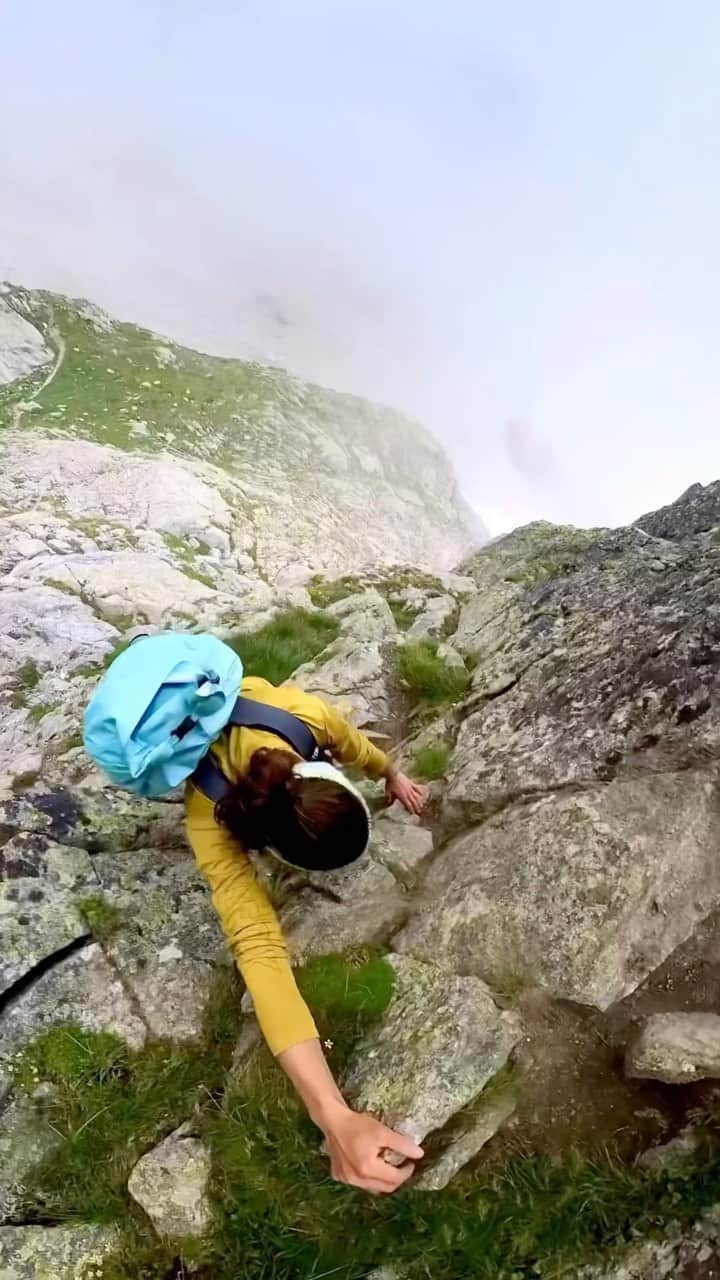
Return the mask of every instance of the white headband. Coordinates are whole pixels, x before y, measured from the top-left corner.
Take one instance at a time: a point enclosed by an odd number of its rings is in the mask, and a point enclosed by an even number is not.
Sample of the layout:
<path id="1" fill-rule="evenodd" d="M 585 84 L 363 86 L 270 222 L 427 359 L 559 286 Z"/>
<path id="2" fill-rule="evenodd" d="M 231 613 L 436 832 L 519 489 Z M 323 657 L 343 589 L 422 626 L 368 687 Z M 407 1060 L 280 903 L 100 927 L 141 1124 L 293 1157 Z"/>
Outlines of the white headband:
<path id="1" fill-rule="evenodd" d="M 365 812 L 368 823 L 368 841 L 362 853 L 366 852 L 370 842 L 371 816 L 369 808 L 365 799 L 358 789 L 345 775 L 340 769 L 326 761 L 306 761 L 295 765 L 293 769 L 294 774 L 302 778 L 318 778 L 325 779 L 343 787 L 353 795 L 361 804 Z"/>

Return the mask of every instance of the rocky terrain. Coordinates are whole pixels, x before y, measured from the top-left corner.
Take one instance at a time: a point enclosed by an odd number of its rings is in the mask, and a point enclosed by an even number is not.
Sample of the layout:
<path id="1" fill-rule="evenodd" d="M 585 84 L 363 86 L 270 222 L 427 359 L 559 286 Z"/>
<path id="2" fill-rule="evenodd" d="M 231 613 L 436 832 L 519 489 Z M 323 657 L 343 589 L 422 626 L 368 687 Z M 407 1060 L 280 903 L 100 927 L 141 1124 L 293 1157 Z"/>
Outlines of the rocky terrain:
<path id="1" fill-rule="evenodd" d="M 575 1276 L 584 1280 L 706 1280 L 719 1274 L 717 1116 L 720 1069 L 720 792 L 720 484 L 694 490 L 626 530 L 581 530 L 538 523 L 482 546 L 437 449 L 419 429 L 368 405 L 297 383 L 278 371 L 198 356 L 69 301 L 9 288 L 0 299 L 0 454 L 0 1277 L 5 1280 L 210 1276 L 427 1278 Z M 78 740 L 83 706 L 109 658 L 138 627 L 216 629 L 257 665 L 293 626 L 316 638 L 287 677 L 330 699 L 430 781 L 431 807 L 422 823 L 384 805 L 380 787 L 366 786 L 376 816 L 371 853 L 359 866 L 327 876 L 281 877 L 259 858 L 347 1096 L 426 1143 L 427 1156 L 407 1192 L 381 1208 L 327 1184 L 316 1135 L 297 1118 L 260 1046 L 251 1008 L 236 987 L 212 906 L 184 841 L 181 796 L 146 803 L 113 791 L 90 766 Z"/>

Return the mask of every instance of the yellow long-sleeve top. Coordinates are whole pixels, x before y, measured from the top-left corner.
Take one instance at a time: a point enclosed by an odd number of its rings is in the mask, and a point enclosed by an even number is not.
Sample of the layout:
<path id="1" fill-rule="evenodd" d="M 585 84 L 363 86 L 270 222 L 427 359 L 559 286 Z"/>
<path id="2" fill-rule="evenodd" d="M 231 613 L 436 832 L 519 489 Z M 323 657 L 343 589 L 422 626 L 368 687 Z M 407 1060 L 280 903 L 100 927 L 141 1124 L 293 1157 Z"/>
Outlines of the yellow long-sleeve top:
<path id="1" fill-rule="evenodd" d="M 190 783 L 186 790 L 186 830 L 198 865 L 209 881 L 213 902 L 253 1002 L 260 1027 L 272 1052 L 276 1055 L 298 1043 L 318 1036 L 314 1021 L 296 985 L 279 922 L 242 844 L 214 818 L 214 804 Z M 243 680 L 241 695 L 279 707 L 301 718 L 313 732 L 319 745 L 329 750 L 335 759 L 347 766 L 358 768 L 371 778 L 384 777 L 389 765 L 388 757 L 320 698 L 293 687 L 275 687 L 265 680 L 253 677 Z M 245 773 L 254 752 L 263 747 L 288 748 L 287 743 L 275 734 L 244 727 L 233 727 L 212 746 L 226 777 L 233 782 Z"/>

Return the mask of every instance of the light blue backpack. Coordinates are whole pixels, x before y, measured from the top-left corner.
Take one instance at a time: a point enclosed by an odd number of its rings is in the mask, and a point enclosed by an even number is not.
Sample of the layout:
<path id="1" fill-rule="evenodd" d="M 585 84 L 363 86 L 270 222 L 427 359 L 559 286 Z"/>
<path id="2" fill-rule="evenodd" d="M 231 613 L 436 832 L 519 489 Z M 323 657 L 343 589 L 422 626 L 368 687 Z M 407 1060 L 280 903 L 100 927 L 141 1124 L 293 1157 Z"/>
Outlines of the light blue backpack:
<path id="1" fill-rule="evenodd" d="M 264 730 L 282 738 L 302 759 L 319 761 L 326 758 L 309 726 L 288 711 L 239 695 L 243 672 L 242 661 L 229 646 L 210 634 L 167 633 L 136 638 L 113 662 L 92 697 L 84 716 L 84 747 L 92 758 L 116 785 L 146 797 L 158 797 L 170 791 L 192 775 L 194 784 L 214 802 L 220 801 L 230 785 L 209 746 L 231 725 Z"/>
<path id="2" fill-rule="evenodd" d="M 89 703 L 84 718 L 84 745 L 89 755 L 115 784 L 145 797 L 157 797 L 173 789 L 190 776 L 231 719 L 239 693 L 243 671 L 241 660 L 229 646 L 210 634 L 162 633 L 138 638 L 114 660 Z"/>

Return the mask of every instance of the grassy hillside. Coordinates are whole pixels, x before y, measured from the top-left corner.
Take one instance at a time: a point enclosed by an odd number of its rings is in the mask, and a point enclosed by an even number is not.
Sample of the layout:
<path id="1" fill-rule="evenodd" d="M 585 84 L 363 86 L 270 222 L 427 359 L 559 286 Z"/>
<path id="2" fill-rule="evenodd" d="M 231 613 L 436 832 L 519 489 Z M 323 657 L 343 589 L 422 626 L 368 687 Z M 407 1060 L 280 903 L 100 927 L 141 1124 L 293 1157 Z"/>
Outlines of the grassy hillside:
<path id="1" fill-rule="evenodd" d="M 155 451 L 158 445 L 173 452 L 205 459 L 234 472 L 251 466 L 266 474 L 282 460 L 284 470 L 342 473 L 359 469 L 381 476 L 385 483 L 426 492 L 428 500 L 453 497 L 454 481 L 441 450 L 420 425 L 387 408 L 305 383 L 281 370 L 256 363 L 212 357 L 182 347 L 134 325 L 115 322 L 85 302 L 13 287 L 4 299 L 39 328 L 57 355 L 56 373 L 48 379 L 48 369 L 0 390 L 0 426 L 20 426 L 64 435 L 70 434 L 136 451 Z"/>

